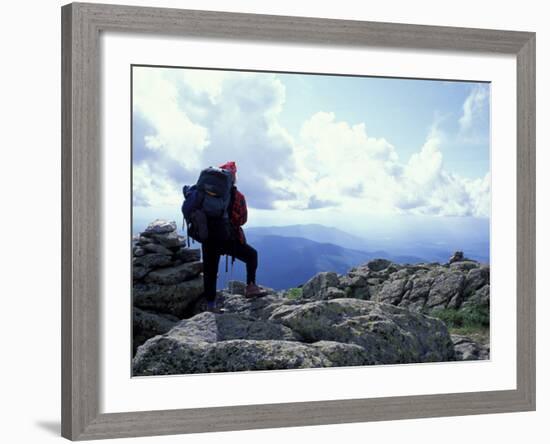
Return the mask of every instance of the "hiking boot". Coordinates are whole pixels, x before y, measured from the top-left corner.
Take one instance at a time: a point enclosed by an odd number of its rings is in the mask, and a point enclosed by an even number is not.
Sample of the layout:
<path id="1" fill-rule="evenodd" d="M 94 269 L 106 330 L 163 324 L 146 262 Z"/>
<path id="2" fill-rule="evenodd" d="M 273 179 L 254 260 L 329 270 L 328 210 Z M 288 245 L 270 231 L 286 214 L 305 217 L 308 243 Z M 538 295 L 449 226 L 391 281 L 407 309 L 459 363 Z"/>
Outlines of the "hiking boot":
<path id="1" fill-rule="evenodd" d="M 259 297 L 267 295 L 267 291 L 261 287 L 257 286 L 255 283 L 251 283 L 246 286 L 245 292 L 245 296 L 246 298 L 250 298 Z"/>

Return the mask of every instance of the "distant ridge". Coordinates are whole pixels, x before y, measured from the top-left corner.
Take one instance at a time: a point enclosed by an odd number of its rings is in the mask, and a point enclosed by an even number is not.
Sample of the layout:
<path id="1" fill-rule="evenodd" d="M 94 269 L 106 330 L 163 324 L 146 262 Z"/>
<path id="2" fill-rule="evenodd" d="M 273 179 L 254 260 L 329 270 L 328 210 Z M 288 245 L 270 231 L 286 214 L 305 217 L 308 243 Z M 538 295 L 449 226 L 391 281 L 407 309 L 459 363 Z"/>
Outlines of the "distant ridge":
<path id="1" fill-rule="evenodd" d="M 258 231 L 250 230 L 247 233 L 248 242 L 259 251 L 258 281 L 267 286 L 276 289 L 290 288 L 298 286 L 304 283 L 317 273 L 326 270 L 332 270 L 338 273 L 344 273 L 350 268 L 365 263 L 374 258 L 385 258 L 397 263 L 404 263 L 423 262 L 422 258 L 393 256 L 383 251 L 368 252 L 344 247 L 328 242 L 318 242 L 300 237 L 283 236 L 267 234 L 258 234 Z M 245 270 L 243 265 L 236 260 L 232 277 L 236 279 L 245 280 Z M 224 276 L 225 264 L 222 260 L 220 267 L 220 276 Z M 220 287 L 224 282 L 219 282 Z"/>

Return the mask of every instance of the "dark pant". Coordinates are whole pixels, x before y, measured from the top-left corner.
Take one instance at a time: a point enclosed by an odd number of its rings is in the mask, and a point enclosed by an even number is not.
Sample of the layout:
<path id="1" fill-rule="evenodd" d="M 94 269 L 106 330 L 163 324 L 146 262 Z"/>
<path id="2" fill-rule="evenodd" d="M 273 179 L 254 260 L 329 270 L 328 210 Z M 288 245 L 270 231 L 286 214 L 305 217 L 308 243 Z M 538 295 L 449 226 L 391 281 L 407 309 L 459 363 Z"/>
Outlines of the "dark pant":
<path id="1" fill-rule="evenodd" d="M 255 283 L 258 260 L 258 255 L 256 250 L 248 244 L 242 244 L 238 241 L 219 242 L 211 241 L 207 241 L 202 244 L 203 267 L 204 285 L 204 295 L 208 301 L 214 301 L 216 294 L 216 287 L 220 256 L 226 254 L 239 260 L 246 264 L 247 278 L 247 284 Z"/>

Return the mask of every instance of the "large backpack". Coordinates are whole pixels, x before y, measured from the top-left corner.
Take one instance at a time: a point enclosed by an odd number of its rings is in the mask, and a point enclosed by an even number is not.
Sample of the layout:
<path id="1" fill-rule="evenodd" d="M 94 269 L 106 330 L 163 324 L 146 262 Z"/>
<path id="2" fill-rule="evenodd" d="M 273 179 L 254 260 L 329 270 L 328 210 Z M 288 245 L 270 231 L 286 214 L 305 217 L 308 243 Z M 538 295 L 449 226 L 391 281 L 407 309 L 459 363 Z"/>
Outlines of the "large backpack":
<path id="1" fill-rule="evenodd" d="M 231 172 L 218 168 L 210 167 L 201 171 L 197 184 L 190 187 L 186 186 L 183 189 L 184 199 L 182 210 L 187 227 L 188 237 L 202 243 L 209 239 L 220 241 L 226 241 L 231 234 L 229 211 L 233 181 Z"/>

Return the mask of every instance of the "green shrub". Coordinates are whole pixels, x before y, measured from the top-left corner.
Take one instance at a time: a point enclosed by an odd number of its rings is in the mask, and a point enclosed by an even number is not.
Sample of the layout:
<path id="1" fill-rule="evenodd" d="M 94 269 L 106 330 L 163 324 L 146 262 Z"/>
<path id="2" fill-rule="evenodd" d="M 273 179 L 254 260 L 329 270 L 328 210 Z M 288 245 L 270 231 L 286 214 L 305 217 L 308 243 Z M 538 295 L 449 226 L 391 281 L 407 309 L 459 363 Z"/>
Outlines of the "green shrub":
<path id="1" fill-rule="evenodd" d="M 462 313 L 463 319 L 463 325 L 467 327 L 469 326 L 474 327 L 478 326 L 481 327 L 488 327 L 490 322 L 490 315 L 488 306 L 478 305 L 472 305 L 464 308 L 459 311 Z"/>
<path id="2" fill-rule="evenodd" d="M 288 299 L 298 299 L 302 297 L 302 288 L 292 288 L 288 290 L 287 290 L 286 294 L 285 294 Z"/>
<path id="3" fill-rule="evenodd" d="M 463 318 L 457 309 L 435 309 L 429 314 L 433 317 L 435 317 L 443 321 L 449 328 L 454 327 L 454 328 L 463 326 Z"/>
<path id="4" fill-rule="evenodd" d="M 450 328 L 479 329 L 488 327 L 490 320 L 489 308 L 487 306 L 479 305 L 473 305 L 458 309 L 436 309 L 431 312 L 430 315 L 443 321 Z"/>

